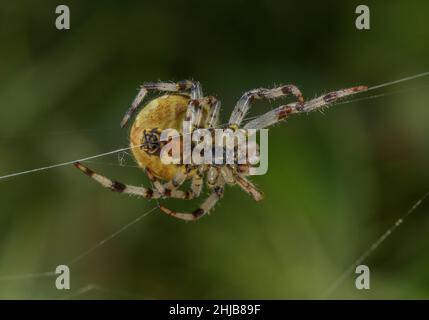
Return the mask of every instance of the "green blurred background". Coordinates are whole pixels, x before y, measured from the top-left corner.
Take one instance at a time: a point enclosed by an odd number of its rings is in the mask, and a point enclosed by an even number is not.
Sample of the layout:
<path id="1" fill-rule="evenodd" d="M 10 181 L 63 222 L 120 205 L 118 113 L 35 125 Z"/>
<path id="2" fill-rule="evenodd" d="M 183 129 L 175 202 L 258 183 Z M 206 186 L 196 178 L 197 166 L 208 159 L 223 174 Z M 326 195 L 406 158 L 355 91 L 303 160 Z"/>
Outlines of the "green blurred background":
<path id="1" fill-rule="evenodd" d="M 146 299 L 227 298 L 318 298 L 367 247 L 429 189 L 429 79 L 420 79 L 366 93 L 360 96 L 394 92 L 386 96 L 333 107 L 326 112 L 294 117 L 270 130 L 269 173 L 252 179 L 265 193 L 265 201 L 256 203 L 237 187 L 227 188 L 225 197 L 211 214 L 196 223 L 185 223 L 155 211 L 71 266 L 71 291 L 55 290 L 55 278 L 30 275 L 54 270 L 57 265 L 66 264 L 123 226 L 155 206 L 155 202 L 112 193 L 98 186 L 71 166 L 59 168 L 0 181 L 0 298 L 142 298 Z M 361 84 L 374 85 L 426 71 L 429 67 L 429 3 L 422 1 L 364 1 L 371 9 L 371 31 L 358 31 L 355 27 L 355 9 L 362 1 L 258 1 L 190 1 L 166 2 L 120 1 L 10 2 L 0 0 L 0 175 L 81 158 L 127 146 L 127 130 L 119 129 L 119 122 L 141 83 L 156 80 L 199 79 L 207 93 L 217 96 L 223 103 L 222 121 L 227 120 L 235 102 L 245 90 L 294 82 L 308 99 L 328 91 Z M 371 270 L 371 290 L 361 291 L 354 288 L 355 275 L 350 275 L 330 298 L 429 298 L 429 203 L 423 203 L 417 212 L 365 261 Z M 147 179 L 139 169 L 119 165 L 118 155 L 96 159 L 88 166 L 126 183 L 147 184 Z M 55 28 L 55 6 L 68 4 L 71 12 L 71 30 L 60 31 Z M 284 102 L 257 104 L 250 115 L 262 113 Z M 187 203 L 166 201 L 173 208 L 194 209 L 202 199 Z M 125 155 L 125 165 L 134 166 L 132 159 Z M 88 285 L 99 286 L 87 291 Z"/>

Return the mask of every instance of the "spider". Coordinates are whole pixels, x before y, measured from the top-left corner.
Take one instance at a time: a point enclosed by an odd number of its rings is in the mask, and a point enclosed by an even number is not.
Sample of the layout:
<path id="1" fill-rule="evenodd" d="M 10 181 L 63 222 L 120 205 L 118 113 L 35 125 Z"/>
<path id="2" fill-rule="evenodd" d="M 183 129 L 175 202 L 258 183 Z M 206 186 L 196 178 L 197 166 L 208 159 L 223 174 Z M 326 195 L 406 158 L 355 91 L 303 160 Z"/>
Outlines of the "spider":
<path id="1" fill-rule="evenodd" d="M 75 166 L 96 181 L 102 186 L 116 192 L 139 196 L 150 199 L 175 198 L 188 200 L 199 197 L 203 187 L 204 177 L 210 193 L 203 203 L 194 212 L 177 212 L 162 205 L 157 205 L 164 213 L 177 218 L 189 221 L 195 221 L 208 213 L 223 196 L 225 184 L 236 185 L 240 187 L 257 201 L 263 200 L 263 195 L 248 178 L 250 164 L 205 164 L 201 165 L 185 164 L 164 164 L 160 159 L 160 149 L 162 145 L 160 138 L 161 129 L 173 128 L 181 132 L 191 132 L 197 128 L 217 128 L 221 102 L 212 96 L 204 96 L 200 83 L 196 81 L 184 80 L 176 83 L 166 82 L 144 83 L 120 123 L 123 128 L 143 101 L 149 91 L 157 91 L 166 93 L 152 100 L 145 105 L 136 117 L 130 131 L 130 148 L 137 163 L 146 173 L 152 183 L 152 188 L 129 185 L 110 179 L 77 162 Z M 228 122 L 228 127 L 233 130 L 238 130 L 254 100 L 273 100 L 290 95 L 294 96 L 297 101 L 276 108 L 246 123 L 242 128 L 247 129 L 261 129 L 266 128 L 286 119 L 293 114 L 306 113 L 323 108 L 341 98 L 367 89 L 367 86 L 358 86 L 331 92 L 311 100 L 305 101 L 299 89 L 294 85 L 285 85 L 270 89 L 261 88 L 248 91 L 238 100 Z M 191 181 L 189 191 L 179 189 L 187 179 Z"/>

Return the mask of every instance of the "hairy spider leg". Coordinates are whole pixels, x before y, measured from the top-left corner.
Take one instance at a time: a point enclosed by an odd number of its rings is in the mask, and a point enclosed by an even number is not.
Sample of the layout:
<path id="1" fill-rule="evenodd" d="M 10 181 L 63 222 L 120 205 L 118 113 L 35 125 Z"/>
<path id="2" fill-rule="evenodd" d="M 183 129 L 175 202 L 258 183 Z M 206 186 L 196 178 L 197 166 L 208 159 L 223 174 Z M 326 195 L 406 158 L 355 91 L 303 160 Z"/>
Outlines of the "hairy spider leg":
<path id="1" fill-rule="evenodd" d="M 295 96 L 300 104 L 304 103 L 304 99 L 302 94 L 298 88 L 294 85 L 290 84 L 271 89 L 260 88 L 251 90 L 243 94 L 243 95 L 238 101 L 230 117 L 229 121 L 229 125 L 234 127 L 238 127 L 241 123 L 249 109 L 252 103 L 256 99 L 267 99 L 267 100 L 280 98 L 285 97 L 291 94 Z"/>
<path id="2" fill-rule="evenodd" d="M 288 118 L 291 114 L 306 113 L 317 110 L 318 110 L 331 104 L 339 99 L 358 92 L 366 90 L 368 86 L 357 86 L 349 88 L 331 92 L 304 103 L 305 104 L 296 103 L 292 103 L 279 107 L 268 112 L 247 123 L 244 127 L 244 129 L 253 129 L 257 130 L 268 127 Z"/>
<path id="3" fill-rule="evenodd" d="M 187 80 L 183 80 L 175 83 L 167 82 L 158 82 L 146 83 L 141 86 L 137 95 L 134 99 L 131 105 L 125 114 L 120 124 L 121 128 L 125 126 L 133 114 L 140 105 L 143 100 L 146 96 L 149 90 L 150 91 L 175 92 L 181 93 L 185 92 L 190 91 L 191 99 L 199 99 L 203 96 L 201 87 L 200 83 L 196 81 Z"/>

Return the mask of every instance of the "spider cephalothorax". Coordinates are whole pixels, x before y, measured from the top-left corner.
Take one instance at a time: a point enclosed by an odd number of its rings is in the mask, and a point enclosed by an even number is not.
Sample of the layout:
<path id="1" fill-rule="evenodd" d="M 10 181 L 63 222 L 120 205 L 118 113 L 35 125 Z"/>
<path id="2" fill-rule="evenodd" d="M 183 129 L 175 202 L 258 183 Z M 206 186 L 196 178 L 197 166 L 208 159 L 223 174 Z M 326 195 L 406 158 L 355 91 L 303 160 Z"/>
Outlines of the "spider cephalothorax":
<path id="1" fill-rule="evenodd" d="M 199 82 L 186 80 L 175 83 L 161 82 L 143 84 L 121 123 L 121 127 L 125 125 L 142 102 L 149 90 L 161 91 L 167 94 L 154 99 L 148 103 L 138 114 L 130 130 L 130 148 L 138 165 L 144 169 L 153 184 L 153 188 L 149 188 L 129 185 L 114 181 L 89 169 L 80 163 L 74 165 L 105 187 L 118 192 L 141 196 L 152 199 L 167 198 L 191 199 L 199 196 L 202 190 L 204 178 L 210 193 L 208 197 L 199 208 L 190 213 L 184 212 L 177 212 L 160 205 L 160 209 L 169 215 L 185 220 L 196 220 L 211 210 L 224 193 L 224 188 L 226 184 L 239 186 L 257 201 L 262 200 L 263 195 L 248 178 L 251 163 L 238 163 L 235 157 L 233 163 L 223 164 L 210 163 L 198 164 L 165 164 L 160 157 L 161 148 L 166 142 L 161 140 L 161 131 L 168 129 L 176 130 L 181 133 L 191 133 L 200 128 L 206 128 L 212 131 L 218 128 L 218 118 L 220 110 L 220 101 L 210 96 L 204 97 Z M 299 89 L 293 85 L 285 85 L 271 89 L 260 88 L 248 91 L 239 99 L 229 119 L 228 128 L 234 131 L 245 129 L 253 129 L 257 130 L 266 128 L 287 118 L 293 114 L 310 112 L 324 107 L 343 97 L 367 89 L 364 85 L 332 92 L 305 102 Z M 248 122 L 241 128 L 240 126 L 254 99 L 267 100 L 273 100 L 293 94 L 297 101 L 276 108 Z M 186 180 L 191 180 L 190 190 L 184 192 L 180 188 Z"/>

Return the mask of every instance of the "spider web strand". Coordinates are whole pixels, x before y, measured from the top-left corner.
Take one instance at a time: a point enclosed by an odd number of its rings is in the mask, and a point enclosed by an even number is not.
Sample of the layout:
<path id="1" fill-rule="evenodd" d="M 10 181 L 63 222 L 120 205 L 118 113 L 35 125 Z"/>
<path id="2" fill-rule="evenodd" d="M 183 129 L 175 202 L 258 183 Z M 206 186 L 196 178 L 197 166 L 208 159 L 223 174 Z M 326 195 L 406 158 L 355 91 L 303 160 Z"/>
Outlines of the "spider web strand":
<path id="1" fill-rule="evenodd" d="M 141 146 L 135 146 L 133 147 L 128 147 L 122 148 L 107 152 L 75 160 L 65 162 L 52 165 L 33 169 L 0 176 L 0 180 L 5 180 L 5 179 L 36 172 L 41 171 L 43 171 L 55 168 L 71 165 L 75 163 L 76 162 L 82 162 L 102 157 L 120 152 L 128 150 L 139 147 Z"/>
<path id="2" fill-rule="evenodd" d="M 128 229 L 132 226 L 137 223 L 142 219 L 154 211 L 158 207 L 154 207 L 148 211 L 145 212 L 139 216 L 123 226 L 116 231 L 111 234 L 103 239 L 93 246 L 86 250 L 69 262 L 69 265 L 73 265 L 80 261 L 85 257 L 87 256 L 100 247 L 116 237 L 123 232 Z"/>
<path id="3" fill-rule="evenodd" d="M 417 210 L 417 209 L 429 195 L 429 191 L 416 202 L 414 204 L 403 216 L 396 220 L 394 224 L 388 229 L 365 251 L 355 261 L 355 262 L 348 267 L 332 284 L 324 293 L 322 297 L 326 298 L 332 295 L 335 291 L 353 272 L 357 266 L 361 264 L 382 244 L 387 238 L 391 236 L 394 231 L 402 225 L 405 220 L 413 213 Z"/>
<path id="4" fill-rule="evenodd" d="M 75 264 L 108 242 L 115 238 L 120 234 L 125 231 L 145 217 L 154 211 L 158 207 L 153 207 L 153 208 L 145 212 L 139 216 L 117 230 L 94 245 L 77 256 L 67 264 L 70 266 Z M 12 275 L 8 275 L 0 277 L 0 281 L 25 280 L 33 278 L 51 277 L 56 275 L 56 273 L 52 271 L 47 271 L 49 272 L 33 273 L 22 274 Z"/>

